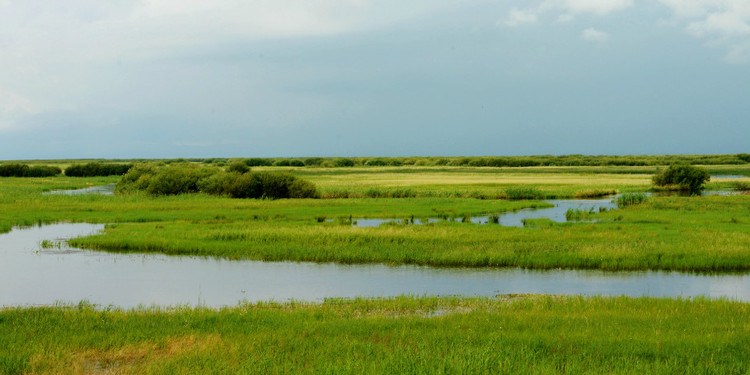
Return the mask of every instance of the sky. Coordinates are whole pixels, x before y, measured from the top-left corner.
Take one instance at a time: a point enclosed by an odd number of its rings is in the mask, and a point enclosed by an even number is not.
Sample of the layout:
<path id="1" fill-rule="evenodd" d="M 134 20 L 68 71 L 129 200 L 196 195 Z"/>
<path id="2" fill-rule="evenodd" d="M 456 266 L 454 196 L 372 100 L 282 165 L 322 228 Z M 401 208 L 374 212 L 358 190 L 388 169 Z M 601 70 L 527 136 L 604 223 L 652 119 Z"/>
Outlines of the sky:
<path id="1" fill-rule="evenodd" d="M 548 0 L 526 1 L 435 0 L 265 0 L 65 0 L 0 0 L 0 160 L 71 158 L 278 157 L 329 156 L 458 156 L 566 154 L 710 154 L 750 152 L 750 0 Z"/>

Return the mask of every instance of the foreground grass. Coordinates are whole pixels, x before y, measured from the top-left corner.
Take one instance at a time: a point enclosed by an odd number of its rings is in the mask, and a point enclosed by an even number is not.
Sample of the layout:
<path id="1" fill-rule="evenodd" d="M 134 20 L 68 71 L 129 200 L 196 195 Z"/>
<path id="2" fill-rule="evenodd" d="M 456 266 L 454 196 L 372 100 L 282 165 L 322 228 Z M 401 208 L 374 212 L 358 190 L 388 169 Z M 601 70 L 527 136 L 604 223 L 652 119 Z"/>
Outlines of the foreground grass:
<path id="1" fill-rule="evenodd" d="M 565 373 L 582 374 L 617 373 L 744 374 L 750 371 L 750 305 L 727 301 L 630 298 L 527 296 L 494 298 L 402 297 L 387 299 L 330 300 L 321 304 L 299 303 L 263 303 L 216 310 L 184 308 L 164 310 L 102 311 L 83 305 L 75 307 L 12 308 L 0 310 L 0 374 L 25 373 L 321 373 Z"/>

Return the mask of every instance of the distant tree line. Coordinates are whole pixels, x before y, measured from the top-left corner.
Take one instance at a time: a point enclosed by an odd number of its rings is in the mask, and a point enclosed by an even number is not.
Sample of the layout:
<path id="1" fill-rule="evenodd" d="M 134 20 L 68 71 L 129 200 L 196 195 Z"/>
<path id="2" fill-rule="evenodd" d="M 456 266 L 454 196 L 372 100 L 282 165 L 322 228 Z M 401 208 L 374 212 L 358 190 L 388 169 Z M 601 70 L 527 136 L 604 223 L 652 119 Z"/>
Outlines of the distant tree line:
<path id="1" fill-rule="evenodd" d="M 116 186 L 117 193 L 125 193 L 144 192 L 153 196 L 175 195 L 199 192 L 214 195 L 222 195 L 234 198 L 262 198 L 271 199 L 294 198 L 320 198 L 316 185 L 287 173 L 271 172 L 251 172 L 249 167 L 241 162 L 231 164 L 227 170 L 219 167 L 202 165 L 195 163 L 142 163 L 134 165 L 121 179 Z"/>
<path id="2" fill-rule="evenodd" d="M 55 176 L 63 172 L 60 168 L 52 166 L 30 166 L 26 164 L 19 164 L 16 163 L 12 164 L 0 164 L 0 177 L 48 177 Z"/>
<path id="3" fill-rule="evenodd" d="M 126 174 L 133 164 L 118 164 L 106 163 L 92 162 L 85 164 L 75 164 L 65 169 L 65 175 L 71 177 L 90 177 L 99 176 L 122 175 Z"/>

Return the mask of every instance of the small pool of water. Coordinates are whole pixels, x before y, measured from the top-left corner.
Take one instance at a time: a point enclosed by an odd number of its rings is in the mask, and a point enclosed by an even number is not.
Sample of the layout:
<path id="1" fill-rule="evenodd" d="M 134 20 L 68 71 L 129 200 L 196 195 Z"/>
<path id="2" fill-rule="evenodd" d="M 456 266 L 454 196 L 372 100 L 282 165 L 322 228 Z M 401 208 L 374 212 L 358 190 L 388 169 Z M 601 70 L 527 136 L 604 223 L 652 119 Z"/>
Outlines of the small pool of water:
<path id="1" fill-rule="evenodd" d="M 48 195 L 55 195 L 59 194 L 64 195 L 85 195 L 90 194 L 109 195 L 113 195 L 115 190 L 116 184 L 114 183 L 105 185 L 88 187 L 88 188 L 77 189 L 67 190 L 55 190 L 43 193 L 43 194 Z"/>
<path id="2" fill-rule="evenodd" d="M 512 268 L 438 268 L 419 266 L 353 265 L 283 262 L 237 261 L 189 256 L 171 256 L 148 254 L 118 254 L 70 248 L 64 245 L 41 248 L 41 240 L 58 241 L 101 231 L 104 226 L 92 224 L 55 224 L 10 231 L 0 236 L 0 306 L 50 305 L 57 302 L 74 303 L 84 300 L 104 306 L 134 307 L 140 305 L 202 305 L 216 307 L 236 304 L 242 301 L 290 300 L 320 301 L 328 297 L 384 297 L 404 294 L 486 296 L 511 293 L 525 293 L 675 297 L 689 297 L 702 296 L 750 301 L 750 274 L 703 275 L 672 272 L 610 272 L 586 270 L 555 270 L 541 271 Z"/>
<path id="3" fill-rule="evenodd" d="M 523 221 L 529 219 L 546 218 L 556 222 L 566 222 L 566 212 L 570 209 L 577 209 L 587 211 L 592 210 L 596 212 L 603 210 L 617 209 L 617 205 L 613 201 L 612 196 L 604 199 L 572 199 L 544 200 L 554 205 L 554 207 L 537 209 L 531 208 L 499 213 L 495 215 L 482 215 L 469 217 L 468 219 L 471 223 L 483 225 L 486 224 L 498 224 L 503 226 L 514 227 L 524 227 Z M 463 222 L 464 218 L 451 218 L 447 219 L 437 218 L 413 218 L 369 219 L 351 218 L 351 225 L 357 227 L 377 227 L 386 223 L 422 225 L 429 223 L 434 223 L 446 220 L 451 220 Z M 491 220 L 492 216 L 497 216 L 497 223 Z"/>
<path id="4" fill-rule="evenodd" d="M 748 176 L 740 175 L 711 175 L 710 178 L 713 179 L 737 179 L 748 178 Z"/>

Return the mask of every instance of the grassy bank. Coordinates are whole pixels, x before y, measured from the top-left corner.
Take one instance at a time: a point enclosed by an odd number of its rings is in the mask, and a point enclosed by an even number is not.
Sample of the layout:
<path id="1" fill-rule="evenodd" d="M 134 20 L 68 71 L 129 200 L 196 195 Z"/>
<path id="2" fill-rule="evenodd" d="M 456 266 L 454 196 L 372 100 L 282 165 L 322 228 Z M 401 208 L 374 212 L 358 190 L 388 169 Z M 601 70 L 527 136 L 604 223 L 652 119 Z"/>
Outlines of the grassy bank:
<path id="1" fill-rule="evenodd" d="M 441 266 L 517 266 L 531 268 L 594 268 L 612 270 L 660 269 L 665 270 L 722 271 L 750 269 L 750 196 L 714 197 L 671 197 L 653 198 L 646 203 L 600 214 L 592 214 L 600 223 L 549 223 L 539 228 L 512 228 L 495 225 L 478 225 L 447 221 L 428 225 L 386 225 L 376 228 L 360 228 L 334 223 L 318 223 L 313 217 L 294 221 L 270 217 L 247 221 L 227 218 L 200 220 L 180 220 L 156 223 L 126 223 L 108 226 L 104 234 L 71 241 L 77 246 L 115 251 L 152 252 L 226 257 L 233 259 L 287 260 L 324 262 L 419 264 Z M 420 199 L 401 199 L 398 203 L 419 206 Z M 367 203 L 377 204 L 380 200 L 363 200 L 363 208 L 371 207 Z"/>
<path id="2" fill-rule="evenodd" d="M 491 298 L 414 297 L 368 300 L 331 300 L 321 304 L 298 303 L 245 305 L 221 310 L 195 309 L 104 311 L 82 306 L 61 308 L 11 308 L 0 311 L 0 373 L 220 373 L 563 373 L 580 374 L 619 373 L 744 374 L 750 371 L 750 305 L 725 301 L 634 298 L 598 298 L 539 296 Z"/>

